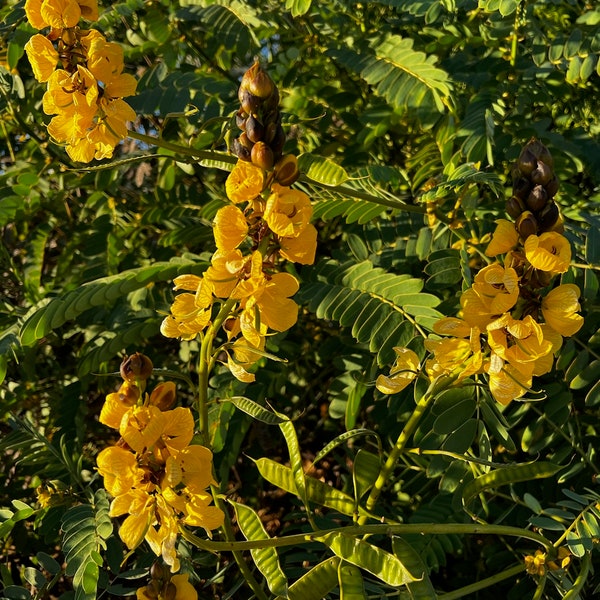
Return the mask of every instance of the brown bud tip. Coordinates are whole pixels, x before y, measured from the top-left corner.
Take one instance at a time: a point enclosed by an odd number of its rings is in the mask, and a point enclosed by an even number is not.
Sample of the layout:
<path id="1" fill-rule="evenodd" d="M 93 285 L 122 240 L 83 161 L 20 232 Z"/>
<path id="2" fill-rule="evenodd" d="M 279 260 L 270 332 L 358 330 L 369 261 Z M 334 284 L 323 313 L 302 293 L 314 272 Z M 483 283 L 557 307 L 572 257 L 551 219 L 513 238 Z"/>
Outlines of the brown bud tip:
<path id="1" fill-rule="evenodd" d="M 536 185 L 532 190 L 529 195 L 526 202 L 528 209 L 534 212 L 542 210 L 548 201 L 548 197 L 547 193 L 545 189 L 542 185 Z"/>
<path id="2" fill-rule="evenodd" d="M 247 137 L 251 142 L 255 143 L 263 141 L 265 133 L 265 129 L 262 123 L 254 116 L 250 115 L 246 121 L 245 130 Z"/>
<path id="3" fill-rule="evenodd" d="M 262 101 L 259 97 L 254 95 L 247 90 L 240 89 L 238 95 L 239 100 L 243 111 L 248 114 L 257 113 L 262 105 Z"/>
<path id="4" fill-rule="evenodd" d="M 506 211 L 513 219 L 517 219 L 525 209 L 525 206 L 522 200 L 515 196 L 514 196 L 507 200 L 506 205 Z"/>
<path id="5" fill-rule="evenodd" d="M 537 158 L 527 145 L 522 151 L 519 157 L 517 164 L 519 169 L 523 175 L 528 175 L 536 168 L 537 164 Z"/>
<path id="6" fill-rule="evenodd" d="M 537 166 L 531 173 L 531 181 L 535 184 L 547 185 L 550 181 L 554 174 L 551 167 L 547 164 L 538 159 Z"/>
<path id="7" fill-rule="evenodd" d="M 244 130 L 245 129 L 246 121 L 248 117 L 248 115 L 244 110 L 240 108 L 237 112 L 235 118 L 237 127 L 240 129 Z"/>
<path id="8" fill-rule="evenodd" d="M 267 73 L 261 67 L 257 60 L 245 73 L 240 84 L 240 89 L 246 90 L 258 98 L 265 99 L 272 95 L 275 89 L 275 84 Z"/>
<path id="9" fill-rule="evenodd" d="M 540 141 L 534 138 L 532 138 L 528 143 L 523 150 L 527 149 L 535 156 L 537 160 L 543 162 L 552 168 L 554 165 L 554 161 L 548 148 Z"/>
<path id="10" fill-rule="evenodd" d="M 242 144 L 238 138 L 233 140 L 231 150 L 239 159 L 249 162 L 251 161 L 251 153 L 250 149 L 242 145 Z"/>
<path id="11" fill-rule="evenodd" d="M 531 211 L 525 211 L 517 218 L 516 223 L 516 227 L 522 239 L 524 240 L 531 235 L 537 234 L 538 229 L 538 225 L 537 221 L 535 217 Z"/>
<path id="12" fill-rule="evenodd" d="M 286 154 L 275 164 L 274 171 L 274 178 L 276 182 L 283 186 L 290 186 L 299 178 L 299 171 L 296 155 Z"/>
<path id="13" fill-rule="evenodd" d="M 120 372 L 121 376 L 125 381 L 134 382 L 141 379 L 144 380 L 149 378 L 153 369 L 153 365 L 150 359 L 145 355 L 136 352 L 136 353 L 124 359 L 120 366 Z"/>
<path id="14" fill-rule="evenodd" d="M 521 177 L 514 182 L 513 187 L 513 195 L 524 201 L 525 201 L 529 194 L 533 186 L 529 180 L 525 177 Z"/>
<path id="15" fill-rule="evenodd" d="M 274 162 L 274 157 L 273 152 L 269 146 L 263 142 L 258 142 L 252 147 L 251 156 L 252 163 L 265 170 L 269 170 L 272 169 Z"/>
<path id="16" fill-rule="evenodd" d="M 559 217 L 559 209 L 557 204 L 553 201 L 550 201 L 544 208 L 539 215 L 540 227 L 542 231 L 547 231 L 551 229 L 557 222 Z"/>

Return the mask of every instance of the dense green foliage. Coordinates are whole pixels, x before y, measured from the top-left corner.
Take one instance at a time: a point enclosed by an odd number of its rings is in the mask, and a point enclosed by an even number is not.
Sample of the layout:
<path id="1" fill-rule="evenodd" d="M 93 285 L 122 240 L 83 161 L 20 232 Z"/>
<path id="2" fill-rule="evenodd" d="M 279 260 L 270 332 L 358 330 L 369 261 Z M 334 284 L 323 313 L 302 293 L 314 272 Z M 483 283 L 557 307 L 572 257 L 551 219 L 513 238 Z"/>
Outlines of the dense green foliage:
<path id="1" fill-rule="evenodd" d="M 244 558 L 264 598 L 574 598 L 592 598 L 599 592 L 600 476 L 600 347 L 598 298 L 600 258 L 600 7 L 586 0 L 385 0 L 366 2 L 147 0 L 103 3 L 98 29 L 123 44 L 128 71 L 139 78 L 137 95 L 129 99 L 139 118 L 111 161 L 76 164 L 48 136 L 41 104 L 44 86 L 35 81 L 23 47 L 34 31 L 25 21 L 24 2 L 11 0 L 0 11 L 0 446 L 5 477 L 0 493 L 1 578 L 5 598 L 122 596 L 144 585 L 155 554 L 143 546 L 129 557 L 107 516 L 108 500 L 95 469 L 95 455 L 114 438 L 97 419 L 105 395 L 115 389 L 120 358 L 139 350 L 153 359 L 155 380 L 177 377 L 179 401 L 190 406 L 195 394 L 197 343 L 165 339 L 158 328 L 173 299 L 171 280 L 180 273 L 203 273 L 214 250 L 211 220 L 225 202 L 224 181 L 234 162 L 226 143 L 234 135 L 240 75 L 259 57 L 280 90 L 287 152 L 298 155 L 302 176 L 296 186 L 311 195 L 319 237 L 316 264 L 297 268 L 301 314 L 293 330 L 268 338 L 267 351 L 282 360 L 263 360 L 252 384 L 241 384 L 220 364 L 210 380 L 210 440 L 222 493 L 227 494 Z M 554 371 L 538 379 L 525 400 L 501 407 L 484 387 L 467 380 L 461 388 L 441 390 L 417 426 L 372 515 L 363 503 L 388 453 L 426 390 L 420 383 L 388 398 L 374 388 L 374 380 L 394 362 L 394 346 L 409 346 L 423 357 L 423 341 L 437 317 L 457 314 L 460 293 L 487 259 L 481 254 L 510 193 L 512 163 L 532 135 L 550 147 L 561 187 L 557 196 L 573 251 L 573 265 L 560 281 L 579 285 L 585 325 L 559 352 Z M 181 544 L 182 562 L 201 598 L 255 598 L 221 534 L 211 542 L 188 532 Z M 544 547 L 543 539 L 569 547 L 570 566 L 537 576 L 525 573 L 523 558 Z M 40 488 L 51 496 L 40 504 Z"/>

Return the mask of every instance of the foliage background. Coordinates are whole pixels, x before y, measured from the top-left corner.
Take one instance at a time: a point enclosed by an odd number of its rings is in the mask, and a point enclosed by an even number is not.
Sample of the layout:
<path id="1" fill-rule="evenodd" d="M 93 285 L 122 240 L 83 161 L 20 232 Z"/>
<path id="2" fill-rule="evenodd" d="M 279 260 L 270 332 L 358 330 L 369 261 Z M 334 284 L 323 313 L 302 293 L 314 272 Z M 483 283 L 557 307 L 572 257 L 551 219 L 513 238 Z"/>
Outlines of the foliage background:
<path id="1" fill-rule="evenodd" d="M 568 531 L 572 552 L 593 565 L 579 592 L 590 599 L 599 587 L 596 547 L 600 534 L 598 504 L 598 411 L 600 407 L 598 309 L 600 142 L 600 7 L 580 0 L 392 0 L 371 2 L 129 0 L 105 5 L 98 27 L 125 48 L 128 71 L 139 77 L 138 95 L 130 101 L 139 115 L 134 131 L 162 139 L 157 147 L 132 138 L 122 145 L 113 161 L 83 169 L 48 139 L 40 106 L 43 87 L 34 80 L 22 48 L 33 31 L 24 19 L 23 2 L 10 1 L 0 11 L 0 225 L 1 231 L 0 362 L 3 465 L 6 478 L 0 493 L 4 596 L 17 598 L 24 588 L 68 593 L 72 583 L 49 559 L 61 562 L 59 524 L 67 508 L 101 486 L 93 471 L 95 453 L 110 441 L 97 419 L 104 395 L 114 390 L 120 357 L 137 350 L 150 355 L 156 368 L 191 376 L 195 344 L 162 339 L 157 329 L 172 300 L 170 279 L 183 272 L 202 273 L 212 252 L 211 218 L 224 202 L 224 181 L 231 163 L 223 155 L 236 109 L 239 77 L 258 55 L 279 87 L 288 139 L 285 150 L 299 155 L 305 176 L 299 184 L 313 198 L 319 239 L 317 264 L 300 269 L 302 317 L 292 331 L 271 338 L 269 349 L 287 362 L 265 362 L 247 388 L 221 370 L 213 376 L 211 419 L 217 474 L 233 497 L 257 509 L 269 534 L 295 533 L 307 527 L 301 503 L 258 477 L 252 458 L 288 459 L 285 442 L 266 425 L 218 399 L 242 395 L 294 418 L 306 466 L 336 436 L 359 429 L 374 435 L 350 435 L 315 465 L 316 476 L 353 496 L 353 470 L 360 449 L 373 456 L 393 443 L 414 406 L 413 389 L 384 399 L 371 383 L 393 360 L 393 345 L 408 345 L 422 353 L 422 337 L 438 314 L 455 314 L 461 289 L 482 263 L 478 251 L 503 213 L 512 164 L 524 143 L 536 135 L 551 149 L 561 186 L 558 198 L 574 250 L 574 266 L 562 279 L 581 288 L 585 326 L 559 353 L 556 372 L 539 380 L 537 402 L 514 403 L 502 412 L 483 389 L 470 386 L 438 400 L 412 441 L 422 449 L 466 454 L 497 463 L 548 461 L 563 467 L 551 478 L 494 485 L 470 507 L 486 523 L 539 527 L 554 540 Z M 477 465 L 437 454 L 404 456 L 377 514 L 412 523 L 470 523 L 461 503 L 466 483 L 482 472 Z M 439 595 L 502 572 L 535 547 L 501 537 L 445 535 L 405 538 L 419 551 Z M 234 563 L 200 552 L 189 557 L 207 596 L 247 597 Z M 124 549 L 108 534 L 99 585 L 114 596 L 136 589 L 152 557 L 140 554 L 127 574 L 120 569 Z M 280 551 L 285 572 L 292 580 L 323 558 L 321 549 L 309 545 Z M 533 597 L 538 581 L 520 573 L 472 597 Z M 540 597 L 562 597 L 578 574 L 577 565 L 563 577 L 551 576 Z M 34 491 L 42 484 L 56 489 L 56 505 L 41 509 Z M 315 514 L 323 528 L 352 520 L 327 509 Z M 365 572 L 364 585 L 372 598 L 393 590 Z M 433 223 L 423 213 L 429 201 L 448 217 Z M 192 397 L 192 386 L 184 377 L 178 388 L 183 403 Z M 386 285 L 400 285 L 400 298 L 385 298 Z"/>

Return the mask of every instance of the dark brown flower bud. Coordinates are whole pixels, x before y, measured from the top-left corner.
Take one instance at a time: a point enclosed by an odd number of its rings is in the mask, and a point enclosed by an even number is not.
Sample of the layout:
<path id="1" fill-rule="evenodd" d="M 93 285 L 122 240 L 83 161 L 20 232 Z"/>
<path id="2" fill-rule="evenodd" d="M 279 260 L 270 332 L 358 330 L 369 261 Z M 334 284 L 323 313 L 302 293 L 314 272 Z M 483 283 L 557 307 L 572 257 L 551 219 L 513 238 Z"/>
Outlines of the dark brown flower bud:
<path id="1" fill-rule="evenodd" d="M 546 146 L 540 141 L 536 139 L 534 139 L 529 143 L 529 147 L 533 153 L 534 153 L 538 160 L 543 162 L 551 168 L 554 166 L 554 161 L 552 156 L 550 152 Z"/>
<path id="2" fill-rule="evenodd" d="M 514 196 L 507 200 L 506 205 L 506 211 L 513 219 L 517 219 L 525 209 L 525 206 L 522 200 L 515 196 Z"/>
<path id="3" fill-rule="evenodd" d="M 257 60 L 244 74 L 240 85 L 240 89 L 246 90 L 258 98 L 265 99 L 272 95 L 275 88 L 275 84 L 267 73 L 261 67 Z"/>
<path id="4" fill-rule="evenodd" d="M 537 164 L 537 159 L 535 155 L 528 146 L 525 146 L 520 155 L 518 161 L 518 167 L 522 174 L 527 176 L 536 168 Z"/>
<path id="5" fill-rule="evenodd" d="M 242 109 L 241 108 L 237 111 L 236 115 L 235 120 L 236 118 L 236 124 L 238 128 L 243 130 L 245 129 L 246 121 L 247 117 L 248 119 L 248 114 Z"/>
<path id="6" fill-rule="evenodd" d="M 246 121 L 245 131 L 247 136 L 250 141 L 254 143 L 259 142 L 264 140 L 265 129 L 263 125 L 257 118 L 250 114 Z"/>
<path id="7" fill-rule="evenodd" d="M 170 571 L 163 565 L 157 561 L 152 564 L 150 571 L 150 575 L 153 580 L 161 581 L 169 577 Z"/>
<path id="8" fill-rule="evenodd" d="M 240 89 L 240 93 L 238 95 L 239 100 L 243 111 L 249 114 L 257 113 L 262 105 L 262 101 L 259 97 L 252 94 L 249 91 Z"/>
<path id="9" fill-rule="evenodd" d="M 531 173 L 531 181 L 535 184 L 547 185 L 553 177 L 553 172 L 551 167 L 542 161 L 538 159 L 537 166 Z"/>
<path id="10" fill-rule="evenodd" d="M 272 169 L 274 162 L 274 156 L 273 151 L 268 145 L 263 142 L 258 142 L 252 147 L 251 156 L 252 163 L 265 170 L 269 170 Z"/>
<path id="11" fill-rule="evenodd" d="M 549 272 L 542 271 L 537 269 L 534 269 L 531 275 L 529 282 L 530 285 L 535 288 L 544 288 L 548 286 L 552 280 L 553 274 Z"/>
<path id="12" fill-rule="evenodd" d="M 177 593 L 177 589 L 175 585 L 171 582 L 170 582 L 164 587 L 162 597 L 165 600 L 175 600 Z"/>
<path id="13" fill-rule="evenodd" d="M 150 395 L 149 404 L 157 407 L 162 411 L 169 410 L 174 405 L 176 398 L 176 385 L 172 382 L 164 382 L 159 384 L 155 387 Z"/>
<path id="14" fill-rule="evenodd" d="M 544 232 L 550 229 L 555 225 L 558 220 L 559 216 L 559 209 L 557 204 L 553 201 L 550 201 L 544 208 L 539 215 L 540 227 Z"/>
<path id="15" fill-rule="evenodd" d="M 139 380 L 144 380 L 149 378 L 153 369 L 153 365 L 150 359 L 146 356 L 140 353 L 137 353 L 125 358 L 120 365 L 120 372 L 121 376 L 125 381 L 132 382 Z"/>
<path id="16" fill-rule="evenodd" d="M 232 152 L 242 160 L 249 162 L 251 162 L 251 150 L 243 145 L 238 138 L 235 138 L 232 143 L 232 149 L 231 147 Z"/>
<path id="17" fill-rule="evenodd" d="M 548 200 L 548 196 L 545 188 L 541 185 L 536 185 L 532 190 L 529 195 L 526 202 L 528 209 L 534 212 L 536 212 L 544 208 Z"/>
<path id="18" fill-rule="evenodd" d="M 286 154 L 275 164 L 274 171 L 274 178 L 276 182 L 283 186 L 290 186 L 299 178 L 299 172 L 298 165 L 296 156 L 290 154 Z"/>
<path id="19" fill-rule="evenodd" d="M 525 240 L 531 235 L 537 234 L 538 228 L 538 224 L 536 219 L 532 212 L 528 211 L 525 211 L 517 218 L 516 223 L 516 227 L 522 239 Z"/>
<path id="20" fill-rule="evenodd" d="M 513 187 L 513 195 L 524 201 L 526 200 L 533 186 L 529 180 L 525 177 L 521 177 L 514 182 Z"/>
<path id="21" fill-rule="evenodd" d="M 559 188 L 559 181 L 555 174 L 545 187 L 547 194 L 549 199 L 553 198 L 557 192 Z"/>
<path id="22" fill-rule="evenodd" d="M 283 149 L 285 142 L 285 133 L 281 125 L 277 125 L 273 139 L 269 144 L 275 156 L 280 156 Z"/>

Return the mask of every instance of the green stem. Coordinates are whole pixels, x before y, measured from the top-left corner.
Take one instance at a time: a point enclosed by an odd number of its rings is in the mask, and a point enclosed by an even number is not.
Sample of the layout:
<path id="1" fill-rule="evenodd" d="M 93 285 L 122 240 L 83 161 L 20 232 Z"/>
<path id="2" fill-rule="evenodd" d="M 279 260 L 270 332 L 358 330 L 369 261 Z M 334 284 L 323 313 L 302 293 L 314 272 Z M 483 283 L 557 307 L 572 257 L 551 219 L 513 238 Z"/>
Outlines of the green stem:
<path id="1" fill-rule="evenodd" d="M 382 491 L 394 469 L 400 456 L 404 451 L 409 440 L 415 431 L 421 419 L 429 406 L 439 393 L 451 385 L 456 377 L 446 377 L 436 379 L 429 387 L 423 396 L 418 402 L 410 418 L 406 423 L 386 461 L 382 467 L 373 487 L 366 501 L 366 510 L 368 513 L 372 511 Z M 365 514 L 358 519 L 358 525 L 364 525 L 368 517 Z"/>
<path id="2" fill-rule="evenodd" d="M 275 538 L 241 541 L 215 541 L 202 539 L 180 526 L 182 537 L 192 544 L 200 549 L 212 552 L 237 551 L 294 546 L 304 544 L 318 542 L 332 534 L 342 534 L 347 536 L 380 535 L 441 535 L 445 534 L 464 535 L 487 535 L 508 536 L 527 539 L 536 542 L 549 551 L 553 548 L 552 542 L 540 534 L 527 529 L 501 525 L 470 523 L 448 523 L 444 524 L 436 523 L 420 523 L 416 524 L 377 524 L 357 526 L 352 526 L 323 530 L 319 530 L 304 534 L 294 534 Z"/>
<path id="3" fill-rule="evenodd" d="M 438 600 L 455 600 L 477 592 L 488 587 L 490 587 L 504 580 L 515 576 L 522 572 L 525 568 L 523 564 L 518 564 L 497 574 L 481 580 L 477 582 L 445 594 L 439 595 L 437 596 Z"/>

